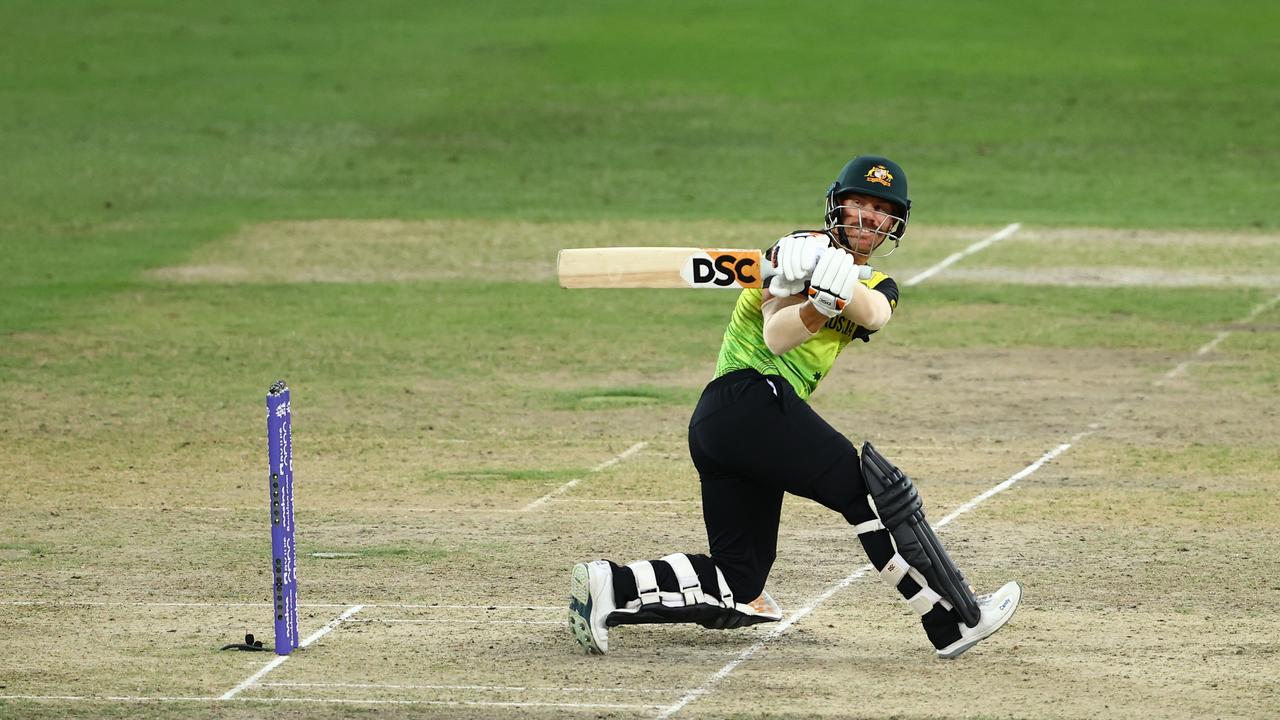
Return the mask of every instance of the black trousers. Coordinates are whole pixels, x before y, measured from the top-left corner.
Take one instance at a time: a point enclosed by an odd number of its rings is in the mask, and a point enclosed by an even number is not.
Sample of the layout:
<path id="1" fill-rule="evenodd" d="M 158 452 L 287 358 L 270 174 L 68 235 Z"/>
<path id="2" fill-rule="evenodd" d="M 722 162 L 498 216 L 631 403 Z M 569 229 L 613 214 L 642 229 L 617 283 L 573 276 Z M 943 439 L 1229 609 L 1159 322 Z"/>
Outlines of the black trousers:
<path id="1" fill-rule="evenodd" d="M 694 411 L 689 428 L 689 451 L 701 478 L 702 503 L 711 556 L 736 596 L 745 602 L 760 596 L 775 558 L 780 514 L 784 493 L 809 498 L 841 514 L 852 524 L 873 519 L 856 447 L 797 396 L 788 382 L 780 376 L 764 376 L 753 370 L 739 370 L 717 378 L 706 387 Z M 879 566 L 893 555 L 891 544 Z"/>
<path id="2" fill-rule="evenodd" d="M 874 519 L 862 473 L 858 451 L 849 440 L 820 417 L 781 376 L 765 376 L 753 370 L 739 370 L 717 378 L 706 386 L 689 423 L 689 449 L 701 481 L 703 513 L 711 555 L 688 554 L 706 592 L 715 593 L 714 570 L 719 567 L 737 602 L 749 602 L 761 595 L 775 559 L 782 501 L 786 493 L 808 498 L 842 514 L 851 525 Z M 938 605 L 921 617 L 924 628 L 934 647 L 944 647 L 960 637 L 958 613 Z M 857 535 L 875 569 L 883 569 L 895 553 L 889 531 L 881 530 Z M 639 597 L 631 568 L 614 564 L 614 596 L 620 606 Z M 652 561 L 657 581 L 664 591 L 679 588 L 674 572 L 664 561 Z M 904 598 L 912 598 L 921 588 L 911 578 L 903 578 L 897 588 Z"/>

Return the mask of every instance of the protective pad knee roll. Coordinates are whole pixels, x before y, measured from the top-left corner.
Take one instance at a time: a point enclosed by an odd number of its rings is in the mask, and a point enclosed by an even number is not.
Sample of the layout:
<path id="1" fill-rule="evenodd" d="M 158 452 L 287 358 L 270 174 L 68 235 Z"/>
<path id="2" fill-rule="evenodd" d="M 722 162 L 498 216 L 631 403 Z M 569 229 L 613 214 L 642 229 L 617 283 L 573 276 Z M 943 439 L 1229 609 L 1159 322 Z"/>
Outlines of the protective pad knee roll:
<path id="1" fill-rule="evenodd" d="M 895 527 L 905 523 L 913 514 L 923 511 L 923 503 L 912 483 L 908 482 L 886 486 L 882 494 L 875 498 L 877 511 L 881 522 L 887 527 Z"/>
<path id="2" fill-rule="evenodd" d="M 946 553 L 936 535 L 925 519 L 921 500 L 909 478 L 875 450 L 871 443 L 867 442 L 862 446 L 861 463 L 864 479 L 878 515 L 891 534 L 898 553 L 928 581 L 928 585 L 955 608 L 967 626 L 974 627 L 978 624 L 980 613 L 976 599 L 962 573 Z"/>

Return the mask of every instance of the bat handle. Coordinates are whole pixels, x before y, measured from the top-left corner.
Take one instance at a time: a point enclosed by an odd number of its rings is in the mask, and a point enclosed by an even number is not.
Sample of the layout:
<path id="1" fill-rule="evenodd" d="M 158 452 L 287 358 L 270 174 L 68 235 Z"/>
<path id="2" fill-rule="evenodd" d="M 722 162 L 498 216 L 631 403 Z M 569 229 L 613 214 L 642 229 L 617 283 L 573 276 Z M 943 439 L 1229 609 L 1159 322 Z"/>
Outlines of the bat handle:
<path id="1" fill-rule="evenodd" d="M 761 251 L 761 275 L 762 283 L 766 285 L 770 279 L 779 274 L 779 270 L 773 264 L 769 259 L 766 251 Z M 873 274 L 873 270 L 872 266 L 866 264 L 857 266 L 859 280 L 865 280 L 870 279 Z M 839 249 L 829 248 L 818 255 L 819 261 L 827 252 L 836 251 Z"/>
<path id="2" fill-rule="evenodd" d="M 767 253 L 763 252 L 761 254 L 760 273 L 762 281 L 766 282 L 779 273 L 779 271 L 768 258 Z"/>

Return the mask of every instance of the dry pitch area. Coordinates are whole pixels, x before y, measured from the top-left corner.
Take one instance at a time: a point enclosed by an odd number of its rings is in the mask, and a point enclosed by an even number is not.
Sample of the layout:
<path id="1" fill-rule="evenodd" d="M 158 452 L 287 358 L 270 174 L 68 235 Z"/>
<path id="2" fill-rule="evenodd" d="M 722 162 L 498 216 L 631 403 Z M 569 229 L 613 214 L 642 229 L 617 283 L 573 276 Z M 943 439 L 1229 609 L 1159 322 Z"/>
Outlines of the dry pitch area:
<path id="1" fill-rule="evenodd" d="M 1214 238 L 1207 267 L 1203 237 L 1025 228 L 920 282 L 978 291 L 995 278 L 1011 283 L 1252 288 L 1253 295 L 1221 323 L 1180 328 L 1157 347 L 1128 347 L 1099 325 L 1097 346 L 918 342 L 912 326 L 1021 324 L 1014 332 L 1043 333 L 1035 314 L 993 305 L 936 305 L 913 311 L 908 287 L 899 316 L 883 338 L 846 354 L 813 403 L 854 440 L 870 439 L 917 480 L 943 539 L 981 591 L 1015 578 L 1025 585 L 1024 603 L 1009 626 L 954 663 L 935 660 L 911 611 L 871 575 L 850 527 L 805 500 L 787 500 L 771 591 L 789 614 L 785 624 L 726 632 L 672 626 L 615 630 L 608 657 L 580 656 L 564 622 L 568 569 L 574 561 L 603 555 L 624 561 L 704 548 L 695 474 L 684 449 L 684 428 L 693 398 L 711 370 L 721 325 L 706 326 L 704 363 L 654 375 L 626 368 L 582 377 L 551 352 L 540 371 L 475 384 L 434 377 L 429 366 L 394 397 L 366 397 L 294 384 L 294 411 L 303 635 L 319 638 L 282 664 L 263 654 L 215 652 L 248 630 L 270 640 L 261 396 L 177 422 L 154 409 L 167 395 L 112 396 L 70 377 L 40 392 L 23 383 L 0 384 L 0 480 L 10 489 L 0 521 L 0 716 L 248 717 L 281 710 L 322 717 L 380 713 L 435 717 L 1273 717 L 1280 713 L 1280 621 L 1272 609 L 1280 581 L 1277 421 L 1280 403 L 1280 253 L 1272 236 Z M 433 241 L 453 233 L 449 223 L 304 223 L 251 228 L 176 267 L 155 271 L 155 283 L 425 282 L 468 279 L 483 269 L 482 255 L 460 262 Z M 997 229 L 913 229 L 912 248 L 884 265 L 902 283 Z M 789 227 L 652 224 L 609 232 L 727 246 Z M 551 247 L 598 244 L 598 226 L 526 227 L 530 282 L 549 282 Z M 16 359 L 92 352 L 82 335 L 23 335 L 2 351 Z M 661 317 L 630 317 L 639 338 L 661 332 Z M 360 266 L 351 265 L 350 242 L 365 243 Z"/>

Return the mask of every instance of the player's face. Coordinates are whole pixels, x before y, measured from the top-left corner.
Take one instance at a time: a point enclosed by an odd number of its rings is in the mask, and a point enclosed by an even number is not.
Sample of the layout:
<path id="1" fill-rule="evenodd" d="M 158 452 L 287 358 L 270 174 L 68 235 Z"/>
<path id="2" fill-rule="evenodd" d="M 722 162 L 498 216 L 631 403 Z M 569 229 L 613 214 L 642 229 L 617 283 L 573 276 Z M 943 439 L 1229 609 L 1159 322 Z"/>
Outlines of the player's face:
<path id="1" fill-rule="evenodd" d="M 842 197 L 839 202 L 840 222 L 843 226 L 852 251 L 859 263 L 864 263 L 895 228 L 900 219 L 896 215 L 896 205 L 886 200 L 867 195 L 852 193 Z"/>

